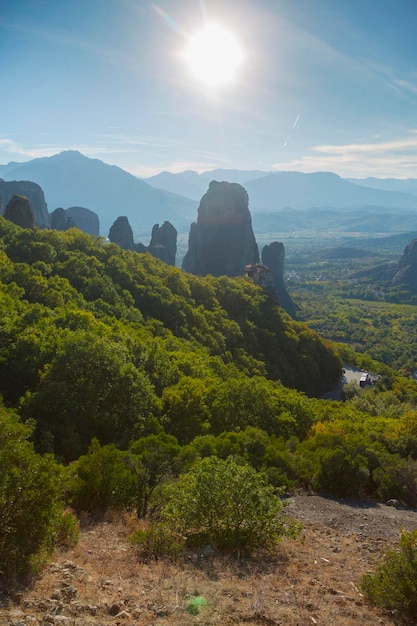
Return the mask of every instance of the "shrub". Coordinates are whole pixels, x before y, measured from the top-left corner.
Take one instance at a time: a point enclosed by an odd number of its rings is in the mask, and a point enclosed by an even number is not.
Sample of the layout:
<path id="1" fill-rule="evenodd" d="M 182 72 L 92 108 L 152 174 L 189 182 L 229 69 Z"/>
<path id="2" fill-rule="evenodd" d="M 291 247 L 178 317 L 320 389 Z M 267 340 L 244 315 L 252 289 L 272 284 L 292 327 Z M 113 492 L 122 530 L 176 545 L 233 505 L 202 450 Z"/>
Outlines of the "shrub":
<path id="1" fill-rule="evenodd" d="M 62 470 L 50 455 L 40 456 L 34 452 L 32 443 L 27 440 L 31 433 L 31 428 L 20 423 L 15 416 L 0 407 L 0 577 L 11 582 L 39 567 L 46 555 L 50 553 L 56 543 L 62 523 L 62 515 L 64 506 L 62 498 Z"/>
<path id="2" fill-rule="evenodd" d="M 87 455 L 81 457 L 71 466 L 74 473 L 73 483 L 71 487 L 72 493 L 70 497 L 71 504 L 76 510 L 80 510 L 100 516 L 109 510 L 123 510 L 135 505 L 137 494 L 137 480 L 134 473 L 127 465 L 127 454 L 117 449 L 113 444 L 101 446 L 97 440 L 93 440 Z"/>
<path id="3" fill-rule="evenodd" d="M 155 523 L 150 525 L 147 529 L 136 531 L 130 538 L 131 543 L 136 547 L 137 552 L 141 559 L 146 561 L 150 559 L 168 558 L 176 560 L 184 548 L 184 540 L 179 538 L 175 535 L 164 525 L 160 523 Z"/>
<path id="4" fill-rule="evenodd" d="M 230 458 L 224 461 L 216 457 L 206 457 L 197 463 L 166 490 L 168 501 L 161 514 L 162 522 L 179 537 L 186 537 L 190 545 L 212 544 L 219 550 L 233 551 L 239 554 L 249 554 L 257 548 L 271 548 L 284 536 L 296 536 L 301 528 L 282 515 L 283 503 L 265 475 L 258 473 L 248 465 L 242 465 Z"/>
<path id="5" fill-rule="evenodd" d="M 417 624 L 417 530 L 408 533 L 404 531 L 401 534 L 399 551 L 391 550 L 387 552 L 373 574 L 366 574 L 362 577 L 361 586 L 366 596 L 375 604 L 387 609 L 396 611 L 398 615 L 412 619 Z"/>

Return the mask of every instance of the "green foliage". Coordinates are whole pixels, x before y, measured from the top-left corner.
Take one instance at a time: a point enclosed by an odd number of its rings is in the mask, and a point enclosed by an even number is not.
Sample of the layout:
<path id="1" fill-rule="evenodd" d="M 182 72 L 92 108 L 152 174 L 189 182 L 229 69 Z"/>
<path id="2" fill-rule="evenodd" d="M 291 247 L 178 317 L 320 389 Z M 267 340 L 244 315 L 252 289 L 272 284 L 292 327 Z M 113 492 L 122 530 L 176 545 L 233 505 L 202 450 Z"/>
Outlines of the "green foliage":
<path id="1" fill-rule="evenodd" d="M 373 475 L 374 482 L 376 483 L 376 493 L 380 499 L 386 500 L 393 498 L 403 503 L 413 507 L 417 507 L 417 460 L 409 458 L 403 458 L 395 454 L 386 455 L 380 467 L 376 469 Z"/>
<path id="2" fill-rule="evenodd" d="M 362 579 L 361 586 L 366 596 L 375 604 L 384 608 L 395 611 L 397 615 L 411 619 L 412 623 L 417 623 L 417 530 L 410 532 L 401 532 L 399 551 L 391 550 L 387 552 L 372 574 L 365 574 Z"/>
<path id="3" fill-rule="evenodd" d="M 6 580 L 10 581 L 27 574 L 42 563 L 45 556 L 51 552 L 58 539 L 61 541 L 71 534 L 66 518 L 63 518 L 63 501 L 61 497 L 61 470 L 51 456 L 42 457 L 35 453 L 32 445 L 27 439 L 31 432 L 29 427 L 21 424 L 14 415 L 7 413 L 5 409 L 0 408 L 0 575 Z"/>
<path id="4" fill-rule="evenodd" d="M 72 506 L 77 510 L 86 511 L 100 516 L 109 510 L 123 510 L 135 505 L 137 496 L 137 483 L 135 475 L 128 467 L 126 453 L 117 449 L 113 444 L 102 446 L 94 439 L 87 454 L 80 457 L 72 466 L 73 480 L 70 488 L 71 494 L 70 498 Z"/>
<path id="5" fill-rule="evenodd" d="M 314 396 L 329 388 L 337 381 L 340 371 L 340 360 L 328 345 L 304 325 L 294 322 L 259 288 L 246 279 L 238 279 L 190 276 L 149 256 L 127 251 L 73 229 L 64 232 L 20 229 L 0 216 L 0 392 L 8 406 L 18 409 L 24 420 L 32 419 L 36 422 L 35 443 L 37 451 L 51 452 L 67 462 L 86 452 L 92 438 L 97 437 L 102 445 L 111 443 L 126 449 L 130 441 L 155 431 L 155 424 L 161 424 L 183 444 L 198 435 L 253 426 L 284 436 L 304 436 L 313 420 L 306 397 L 297 393 L 296 388 Z"/>
<path id="6" fill-rule="evenodd" d="M 134 472 L 137 481 L 136 494 L 136 510 L 139 517 L 146 517 L 152 497 L 157 489 L 165 482 L 178 475 L 181 468 L 181 449 L 175 437 L 162 432 L 157 434 L 151 435 L 132 442 L 127 462 L 130 469 Z"/>
<path id="7" fill-rule="evenodd" d="M 230 458 L 224 461 L 215 457 L 207 457 L 196 464 L 167 489 L 168 502 L 162 511 L 161 518 L 164 524 L 178 536 L 187 538 L 188 543 L 198 545 L 210 543 L 220 550 L 249 554 L 258 548 L 271 548 L 284 536 L 295 536 L 300 529 L 287 521 L 282 514 L 283 504 L 266 478 L 248 465 L 240 465 Z"/>

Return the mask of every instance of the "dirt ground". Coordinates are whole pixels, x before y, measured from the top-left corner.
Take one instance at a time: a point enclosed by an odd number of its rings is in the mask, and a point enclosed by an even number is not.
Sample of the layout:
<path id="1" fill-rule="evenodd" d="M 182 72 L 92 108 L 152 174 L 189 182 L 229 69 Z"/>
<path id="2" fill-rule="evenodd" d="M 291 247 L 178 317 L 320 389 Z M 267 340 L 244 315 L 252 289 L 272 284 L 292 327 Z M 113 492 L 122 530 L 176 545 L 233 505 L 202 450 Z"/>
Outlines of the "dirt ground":
<path id="1" fill-rule="evenodd" d="M 0 626 L 48 626 L 52 624 L 71 626 L 106 626 L 110 625 L 139 626 L 181 626 L 198 624 L 206 626 L 258 625 L 277 626 L 304 626 L 318 624 L 329 626 L 363 626 L 373 624 L 392 626 L 401 623 L 395 615 L 370 606 L 360 592 L 360 577 L 366 571 L 371 571 L 387 547 L 397 546 L 400 528 L 412 530 L 417 528 L 417 510 L 391 507 L 370 502 L 341 500 L 317 495 L 300 494 L 290 499 L 286 513 L 301 521 L 304 526 L 305 541 L 284 540 L 274 555 L 260 554 L 250 559 L 238 560 L 214 554 L 209 550 L 192 553 L 178 563 L 163 561 L 141 562 L 127 538 L 137 526 L 137 520 L 132 516 L 117 517 L 95 524 L 86 524 L 82 529 L 79 543 L 74 549 L 56 553 L 41 575 L 26 588 L 18 589 L 0 599 Z"/>

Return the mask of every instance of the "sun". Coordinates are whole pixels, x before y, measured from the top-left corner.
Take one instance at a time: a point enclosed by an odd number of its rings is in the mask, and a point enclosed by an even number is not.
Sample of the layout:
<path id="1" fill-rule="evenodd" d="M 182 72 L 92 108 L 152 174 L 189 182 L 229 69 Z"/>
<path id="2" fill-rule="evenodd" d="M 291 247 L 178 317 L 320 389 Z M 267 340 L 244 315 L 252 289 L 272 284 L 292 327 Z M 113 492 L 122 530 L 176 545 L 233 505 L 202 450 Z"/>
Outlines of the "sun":
<path id="1" fill-rule="evenodd" d="M 214 86 L 223 84 L 235 78 L 238 69 L 242 62 L 243 56 L 243 51 L 237 40 L 231 33 L 216 25 L 208 25 L 205 29 L 192 36 L 188 46 L 184 53 L 185 60 L 187 62 L 194 77 L 203 82 Z"/>

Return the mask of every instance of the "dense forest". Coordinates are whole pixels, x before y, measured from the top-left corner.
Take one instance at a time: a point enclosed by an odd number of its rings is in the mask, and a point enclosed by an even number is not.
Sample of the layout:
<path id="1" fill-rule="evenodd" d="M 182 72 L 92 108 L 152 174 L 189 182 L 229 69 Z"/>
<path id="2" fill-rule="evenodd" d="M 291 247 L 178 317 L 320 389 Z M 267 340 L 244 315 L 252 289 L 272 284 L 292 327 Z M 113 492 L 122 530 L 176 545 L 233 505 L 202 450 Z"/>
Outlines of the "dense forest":
<path id="1" fill-rule="evenodd" d="M 63 536 L 71 535 L 75 523 L 65 507 L 100 515 L 109 509 L 134 509 L 141 518 L 161 509 L 168 487 L 186 491 L 184 476 L 199 476 L 198 470 L 206 457 L 236 464 L 231 468 L 214 464 L 210 474 L 234 471 L 237 477 L 247 465 L 260 477 L 252 480 L 264 494 L 306 487 L 333 494 L 384 498 L 395 497 L 406 504 L 417 505 L 417 384 L 345 344 L 329 344 L 303 322 L 292 320 L 267 293 L 246 278 L 200 277 L 189 275 L 148 255 L 127 251 L 74 229 L 65 232 L 22 229 L 0 217 L 0 392 L 3 400 L 0 415 L 0 572 L 8 579 L 27 571 Z M 376 385 L 367 389 L 346 385 L 342 402 L 318 399 L 339 382 L 344 361 L 373 371 L 377 377 Z M 31 509 L 34 530 L 28 533 L 25 511 Z"/>

